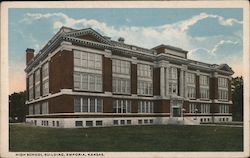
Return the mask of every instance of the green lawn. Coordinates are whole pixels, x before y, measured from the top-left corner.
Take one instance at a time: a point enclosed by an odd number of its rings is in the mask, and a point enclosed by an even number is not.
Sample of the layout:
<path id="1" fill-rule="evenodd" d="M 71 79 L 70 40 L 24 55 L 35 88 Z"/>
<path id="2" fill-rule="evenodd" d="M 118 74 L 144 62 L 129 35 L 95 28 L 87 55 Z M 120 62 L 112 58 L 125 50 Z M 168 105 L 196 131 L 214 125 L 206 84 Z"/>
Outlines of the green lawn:
<path id="1" fill-rule="evenodd" d="M 190 126 L 168 125 L 137 126 L 92 128 L 74 129 L 60 129 L 40 127 L 35 127 L 22 124 L 17 124 L 13 125 L 10 125 L 10 151 L 32 151 L 36 152 L 40 151 L 47 152 L 66 151 L 64 152 L 73 151 L 148 151 L 243 151 L 243 128 L 229 127 Z"/>

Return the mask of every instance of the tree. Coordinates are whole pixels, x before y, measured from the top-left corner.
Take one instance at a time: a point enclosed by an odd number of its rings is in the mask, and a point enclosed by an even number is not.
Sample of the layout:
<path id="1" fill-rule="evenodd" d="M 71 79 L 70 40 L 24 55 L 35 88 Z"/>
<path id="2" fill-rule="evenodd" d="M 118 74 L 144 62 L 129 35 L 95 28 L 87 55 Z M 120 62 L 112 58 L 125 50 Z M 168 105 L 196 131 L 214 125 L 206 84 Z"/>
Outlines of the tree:
<path id="1" fill-rule="evenodd" d="M 26 91 L 22 91 L 24 92 L 14 93 L 9 96 L 9 118 L 11 122 L 24 122 L 25 120 L 25 116 L 27 112 L 27 109 L 25 104 L 26 96 Z"/>
<path id="2" fill-rule="evenodd" d="M 242 76 L 240 77 L 236 77 L 232 79 L 232 97 L 233 105 L 232 110 L 233 120 L 236 121 L 243 121 L 243 80 Z"/>

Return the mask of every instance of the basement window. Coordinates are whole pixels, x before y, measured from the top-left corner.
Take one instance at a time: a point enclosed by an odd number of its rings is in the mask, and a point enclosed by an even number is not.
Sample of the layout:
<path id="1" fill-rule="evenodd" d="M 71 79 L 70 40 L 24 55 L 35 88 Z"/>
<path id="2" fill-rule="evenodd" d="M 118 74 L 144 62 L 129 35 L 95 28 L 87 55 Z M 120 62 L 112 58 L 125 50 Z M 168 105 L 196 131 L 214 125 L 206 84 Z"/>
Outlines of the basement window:
<path id="1" fill-rule="evenodd" d="M 86 121 L 86 126 L 91 127 L 93 126 L 93 121 Z"/>
<path id="2" fill-rule="evenodd" d="M 142 124 L 142 120 L 138 120 L 138 124 Z"/>
<path id="3" fill-rule="evenodd" d="M 81 121 L 75 121 L 75 125 L 76 127 L 83 126 L 83 122 Z"/>
<path id="4" fill-rule="evenodd" d="M 130 125 L 131 125 L 131 120 L 127 120 L 127 124 Z"/>
<path id="5" fill-rule="evenodd" d="M 102 126 L 103 124 L 103 122 L 101 121 L 96 121 L 96 126 Z"/>
<path id="6" fill-rule="evenodd" d="M 118 120 L 113 120 L 113 124 L 116 125 L 118 125 Z"/>

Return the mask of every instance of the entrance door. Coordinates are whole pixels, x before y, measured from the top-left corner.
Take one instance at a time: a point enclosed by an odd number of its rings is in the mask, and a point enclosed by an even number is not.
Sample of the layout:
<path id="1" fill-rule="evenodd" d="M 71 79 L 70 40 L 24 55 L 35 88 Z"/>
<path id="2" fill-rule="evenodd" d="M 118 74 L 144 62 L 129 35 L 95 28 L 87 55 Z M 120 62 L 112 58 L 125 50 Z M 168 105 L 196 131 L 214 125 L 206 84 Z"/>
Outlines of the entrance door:
<path id="1" fill-rule="evenodd" d="M 181 109 L 178 107 L 173 107 L 173 117 L 181 117 Z"/>

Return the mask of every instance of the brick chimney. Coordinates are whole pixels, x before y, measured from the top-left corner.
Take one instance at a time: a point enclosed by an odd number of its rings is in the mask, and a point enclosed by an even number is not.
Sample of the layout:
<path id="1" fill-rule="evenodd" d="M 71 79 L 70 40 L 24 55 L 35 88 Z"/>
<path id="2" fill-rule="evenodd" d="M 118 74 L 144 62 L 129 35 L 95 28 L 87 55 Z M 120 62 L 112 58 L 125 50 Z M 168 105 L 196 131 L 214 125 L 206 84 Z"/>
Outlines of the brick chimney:
<path id="1" fill-rule="evenodd" d="M 36 50 L 29 48 L 27 48 L 26 51 L 26 65 L 27 65 L 31 62 L 34 57 L 34 51 Z"/>

